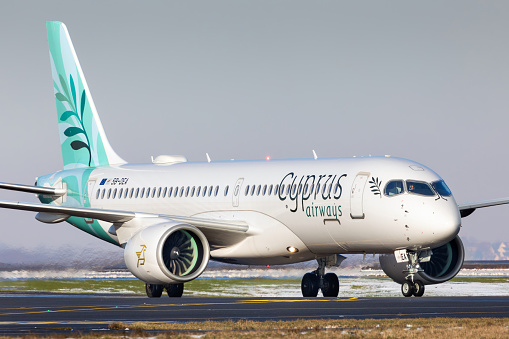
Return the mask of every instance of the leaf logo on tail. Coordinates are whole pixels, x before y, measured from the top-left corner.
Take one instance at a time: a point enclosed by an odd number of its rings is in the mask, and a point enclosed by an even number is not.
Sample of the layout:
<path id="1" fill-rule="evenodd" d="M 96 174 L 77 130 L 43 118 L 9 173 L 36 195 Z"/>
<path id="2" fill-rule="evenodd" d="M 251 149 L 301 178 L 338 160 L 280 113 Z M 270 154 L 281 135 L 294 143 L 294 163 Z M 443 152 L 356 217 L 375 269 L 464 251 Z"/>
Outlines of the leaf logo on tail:
<path id="1" fill-rule="evenodd" d="M 88 166 L 91 166 L 92 156 L 90 147 L 90 143 L 84 124 L 83 120 L 86 101 L 86 93 L 84 89 L 81 94 L 80 107 L 80 111 L 77 110 L 76 93 L 76 89 L 72 75 L 69 75 L 70 79 L 69 83 L 70 85 L 70 90 L 72 94 L 72 100 L 69 92 L 69 88 L 63 76 L 59 74 L 60 83 L 65 93 L 58 92 L 58 87 L 55 95 L 56 99 L 63 103 L 67 102 L 71 110 L 65 111 L 60 118 L 61 121 L 66 121 L 72 117 L 75 117 L 80 127 L 70 126 L 64 132 L 64 136 L 71 137 L 82 134 L 85 138 L 86 142 L 79 140 L 72 141 L 70 145 L 74 151 L 84 148 L 88 150 L 89 156 Z"/>

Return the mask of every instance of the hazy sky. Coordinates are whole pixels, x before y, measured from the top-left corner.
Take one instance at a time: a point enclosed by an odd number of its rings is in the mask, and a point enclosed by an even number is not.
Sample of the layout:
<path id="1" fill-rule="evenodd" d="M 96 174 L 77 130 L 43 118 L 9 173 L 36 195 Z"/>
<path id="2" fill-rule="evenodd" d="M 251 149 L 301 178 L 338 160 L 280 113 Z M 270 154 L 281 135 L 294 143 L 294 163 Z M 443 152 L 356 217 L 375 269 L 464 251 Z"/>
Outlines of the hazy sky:
<path id="1" fill-rule="evenodd" d="M 46 20 L 60 20 L 67 25 L 108 138 L 117 153 L 129 162 L 149 162 L 151 155 L 182 154 L 193 160 L 203 161 L 207 151 L 213 160 L 309 157 L 315 149 L 319 157 L 333 157 L 389 154 L 418 161 L 432 168 L 444 178 L 460 203 L 509 196 L 509 125 L 509 1 L 235 1 L 92 1 L 88 3 L 63 1 L 13 1 L 0 5 L 0 148 L 2 156 L 0 181 L 33 185 L 34 177 L 58 170 L 62 167 L 45 24 Z M 65 224 L 49 225 L 38 223 L 31 212 L 0 210 L 2 236 L 0 244 L 37 249 L 61 247 L 68 244 L 100 250 L 112 247 Z M 462 237 L 484 241 L 509 241 L 508 206 L 480 209 L 463 221 Z M 36 201 L 33 196 L 0 190 L 0 200 Z"/>

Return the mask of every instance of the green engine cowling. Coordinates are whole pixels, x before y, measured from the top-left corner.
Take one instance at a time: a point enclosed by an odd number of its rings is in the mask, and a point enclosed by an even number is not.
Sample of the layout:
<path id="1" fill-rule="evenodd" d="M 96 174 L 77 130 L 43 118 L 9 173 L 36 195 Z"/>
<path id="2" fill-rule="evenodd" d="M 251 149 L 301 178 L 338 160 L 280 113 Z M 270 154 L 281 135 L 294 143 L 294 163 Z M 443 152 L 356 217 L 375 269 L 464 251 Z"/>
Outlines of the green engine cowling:
<path id="1" fill-rule="evenodd" d="M 429 262 L 419 263 L 423 271 L 415 273 L 414 280 L 420 280 L 425 285 L 442 283 L 454 278 L 461 268 L 463 264 L 465 254 L 462 242 L 458 235 L 453 240 L 439 247 L 432 249 L 431 257 Z M 407 275 L 404 271 L 408 267 L 406 262 L 398 263 L 394 254 L 384 254 L 379 257 L 380 264 L 384 272 L 393 280 L 398 283 L 403 284 Z"/>
<path id="2" fill-rule="evenodd" d="M 210 256 L 210 248 L 207 240 L 203 233 L 192 225 L 167 222 L 169 223 L 157 224 L 143 229 L 134 235 L 127 243 L 125 247 L 124 257 L 126 265 L 130 272 L 142 281 L 152 284 L 172 284 L 190 281 L 200 276 L 207 266 Z"/>

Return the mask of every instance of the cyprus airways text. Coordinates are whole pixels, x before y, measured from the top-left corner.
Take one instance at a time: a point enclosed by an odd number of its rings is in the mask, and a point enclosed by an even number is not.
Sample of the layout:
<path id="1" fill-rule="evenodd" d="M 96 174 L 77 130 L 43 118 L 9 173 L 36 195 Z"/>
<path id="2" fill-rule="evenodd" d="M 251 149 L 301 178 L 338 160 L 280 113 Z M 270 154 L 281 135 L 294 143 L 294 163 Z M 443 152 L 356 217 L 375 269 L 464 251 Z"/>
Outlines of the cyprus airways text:
<path id="1" fill-rule="evenodd" d="M 342 215 L 341 206 L 336 204 L 323 206 L 315 205 L 317 197 L 325 201 L 333 199 L 338 200 L 340 199 L 343 191 L 341 183 L 341 179 L 347 176 L 347 174 L 337 175 L 327 174 L 323 175 L 307 174 L 299 176 L 292 171 L 284 176 L 281 181 L 278 196 L 281 201 L 288 199 L 295 203 L 290 209 L 291 212 L 297 212 L 299 205 L 299 200 L 301 205 L 302 211 L 305 211 L 308 217 L 332 217 L 336 218 Z M 310 199 L 314 199 L 310 206 L 305 207 L 305 202 Z"/>

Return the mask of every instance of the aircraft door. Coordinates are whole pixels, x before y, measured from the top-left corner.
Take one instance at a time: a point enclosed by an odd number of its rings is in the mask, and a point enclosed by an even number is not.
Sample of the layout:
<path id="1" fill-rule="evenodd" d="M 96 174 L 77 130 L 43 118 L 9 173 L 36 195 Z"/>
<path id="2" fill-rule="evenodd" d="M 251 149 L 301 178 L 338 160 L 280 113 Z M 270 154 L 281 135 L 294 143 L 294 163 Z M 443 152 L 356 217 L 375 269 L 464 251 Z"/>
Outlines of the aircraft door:
<path id="1" fill-rule="evenodd" d="M 96 183 L 96 179 L 90 179 L 87 183 L 87 192 L 84 192 L 84 201 L 88 201 L 88 202 L 91 207 L 91 202 L 93 195 L 93 190 Z M 91 224 L 94 222 L 94 219 L 88 218 L 86 218 L 84 219 L 86 223 Z"/>
<path id="2" fill-rule="evenodd" d="M 240 195 L 241 187 L 243 183 L 244 178 L 239 178 L 236 183 L 233 191 L 232 202 L 233 207 L 238 207 L 239 205 L 239 199 Z"/>
<path id="3" fill-rule="evenodd" d="M 351 191 L 350 208 L 350 214 L 352 219 L 364 219 L 363 202 L 363 195 L 366 183 L 369 177 L 370 173 L 363 172 L 359 172 L 353 182 Z"/>

